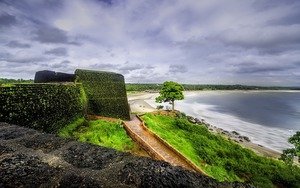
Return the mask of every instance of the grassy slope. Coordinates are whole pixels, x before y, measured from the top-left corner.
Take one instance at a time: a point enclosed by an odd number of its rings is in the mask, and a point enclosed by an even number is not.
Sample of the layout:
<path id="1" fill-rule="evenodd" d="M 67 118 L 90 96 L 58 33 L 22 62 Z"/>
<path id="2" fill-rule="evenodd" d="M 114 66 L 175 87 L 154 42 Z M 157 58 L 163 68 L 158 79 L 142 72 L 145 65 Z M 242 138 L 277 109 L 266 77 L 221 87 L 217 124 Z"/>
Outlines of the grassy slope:
<path id="1" fill-rule="evenodd" d="M 147 114 L 142 117 L 150 129 L 161 137 L 178 150 L 213 177 L 221 181 L 225 180 L 232 181 L 247 181 L 259 187 L 271 187 L 274 185 L 284 185 L 284 187 L 300 187 L 300 168 L 288 166 L 282 162 L 258 156 L 253 152 L 247 149 L 243 148 L 239 145 L 233 142 L 227 140 L 221 136 L 210 133 L 205 126 L 198 126 L 190 123 L 184 118 L 178 118 L 162 115 Z"/>
<path id="2" fill-rule="evenodd" d="M 59 135 L 63 137 L 68 137 L 66 138 L 72 137 L 78 140 L 83 142 L 87 142 L 98 145 L 113 148 L 122 151 L 128 151 L 134 148 L 134 142 L 127 135 L 120 122 L 110 122 L 102 120 L 99 120 L 87 122 L 84 118 L 80 118 L 75 121 L 59 131 Z"/>

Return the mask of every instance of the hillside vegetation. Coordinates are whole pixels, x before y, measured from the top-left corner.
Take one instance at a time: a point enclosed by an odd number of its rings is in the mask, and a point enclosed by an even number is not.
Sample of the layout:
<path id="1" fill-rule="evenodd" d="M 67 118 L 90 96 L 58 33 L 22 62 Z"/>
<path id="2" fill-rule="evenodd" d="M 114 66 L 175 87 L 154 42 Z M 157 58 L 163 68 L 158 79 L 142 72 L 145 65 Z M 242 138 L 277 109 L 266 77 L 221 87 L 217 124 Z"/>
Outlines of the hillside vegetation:
<path id="1" fill-rule="evenodd" d="M 220 181 L 241 181 L 248 182 L 257 186 L 258 187 L 271 187 L 275 186 L 284 187 L 300 187 L 300 169 L 295 166 L 291 166 L 287 165 L 281 161 L 276 160 L 259 156 L 247 149 L 243 148 L 239 145 L 219 135 L 209 132 L 205 126 L 190 123 L 185 116 L 181 114 L 175 116 L 146 113 L 142 118 L 145 122 L 147 127 L 169 143 L 206 172 L 207 174 Z"/>
<path id="2" fill-rule="evenodd" d="M 121 121 L 115 122 L 111 122 L 103 120 L 88 121 L 83 118 L 79 118 L 74 122 L 61 129 L 59 132 L 59 136 L 67 138 L 74 138 L 79 141 L 84 142 L 92 143 L 93 144 L 102 146 L 116 149 L 120 151 L 128 151 L 134 149 L 135 145 L 131 139 L 126 133 L 121 124 Z"/>

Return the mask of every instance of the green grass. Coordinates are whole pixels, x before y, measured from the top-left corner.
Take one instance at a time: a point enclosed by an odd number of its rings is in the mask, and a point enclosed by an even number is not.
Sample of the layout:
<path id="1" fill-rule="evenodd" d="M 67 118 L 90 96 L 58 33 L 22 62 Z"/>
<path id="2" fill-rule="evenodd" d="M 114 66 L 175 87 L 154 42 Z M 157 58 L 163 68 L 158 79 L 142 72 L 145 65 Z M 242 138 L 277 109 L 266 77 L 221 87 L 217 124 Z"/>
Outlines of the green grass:
<path id="1" fill-rule="evenodd" d="M 66 138 L 70 138 L 71 137 L 77 139 L 78 141 L 91 143 L 96 145 L 113 148 L 120 151 L 129 151 L 133 149 L 135 145 L 131 139 L 126 133 L 121 124 L 121 121 L 117 122 L 110 122 L 102 120 L 88 121 L 87 122 L 84 118 L 80 118 L 63 128 L 59 131 L 59 135 Z"/>
<path id="2" fill-rule="evenodd" d="M 205 126 L 191 124 L 184 116 L 180 118 L 163 115 L 155 115 L 148 113 L 142 117 L 149 128 L 165 140 L 207 173 L 214 178 L 220 181 L 242 181 L 251 183 L 259 187 L 273 187 L 273 185 L 287 187 L 300 187 L 300 168 L 293 166 L 289 166 L 281 161 L 276 160 L 259 156 L 250 150 L 246 149 L 235 143 L 224 138 L 220 135 L 210 133 Z"/>

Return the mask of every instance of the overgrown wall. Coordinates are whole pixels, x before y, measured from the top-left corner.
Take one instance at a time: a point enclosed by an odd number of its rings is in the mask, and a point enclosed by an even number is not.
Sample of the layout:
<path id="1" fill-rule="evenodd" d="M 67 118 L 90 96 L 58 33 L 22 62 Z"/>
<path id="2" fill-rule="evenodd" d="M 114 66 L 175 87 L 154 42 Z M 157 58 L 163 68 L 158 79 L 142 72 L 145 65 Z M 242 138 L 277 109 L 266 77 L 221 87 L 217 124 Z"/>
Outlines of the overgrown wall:
<path id="1" fill-rule="evenodd" d="M 123 75 L 109 72 L 95 71 L 76 69 L 75 73 L 77 77 L 82 84 L 88 99 L 88 110 L 89 114 L 93 114 L 124 119 L 130 119 L 130 112 L 127 97 L 125 86 L 125 83 Z"/>
<path id="2" fill-rule="evenodd" d="M 85 95 L 81 84 L 70 84 L 19 84 L 8 87 L 0 87 L 0 122 L 6 122 L 40 130 L 50 133 L 54 133 L 55 132 L 76 118 L 83 115 L 84 107 L 86 103 Z"/>

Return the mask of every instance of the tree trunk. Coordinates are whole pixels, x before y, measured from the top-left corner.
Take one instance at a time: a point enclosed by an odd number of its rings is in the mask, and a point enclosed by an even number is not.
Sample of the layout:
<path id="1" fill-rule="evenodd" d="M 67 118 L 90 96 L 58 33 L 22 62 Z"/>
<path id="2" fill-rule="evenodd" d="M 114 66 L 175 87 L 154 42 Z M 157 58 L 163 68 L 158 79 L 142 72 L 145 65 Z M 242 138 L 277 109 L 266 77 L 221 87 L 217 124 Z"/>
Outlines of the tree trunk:
<path id="1" fill-rule="evenodd" d="M 176 110 L 175 109 L 174 106 L 175 106 L 174 102 L 175 103 L 174 99 L 173 101 L 172 99 L 172 111 Z"/>

